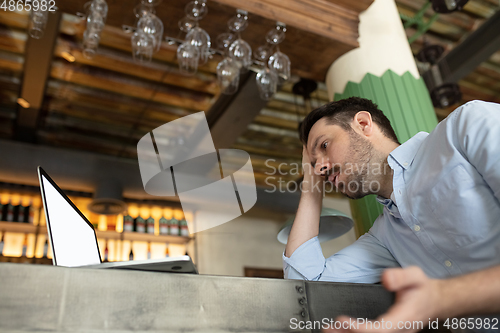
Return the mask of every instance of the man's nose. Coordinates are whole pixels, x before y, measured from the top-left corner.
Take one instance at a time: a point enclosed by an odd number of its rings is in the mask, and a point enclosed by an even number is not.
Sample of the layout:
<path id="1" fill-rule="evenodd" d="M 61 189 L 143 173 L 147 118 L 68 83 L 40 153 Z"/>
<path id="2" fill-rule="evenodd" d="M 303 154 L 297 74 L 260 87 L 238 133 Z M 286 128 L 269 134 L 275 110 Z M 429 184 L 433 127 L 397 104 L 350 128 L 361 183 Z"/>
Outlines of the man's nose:
<path id="1" fill-rule="evenodd" d="M 323 160 L 321 161 L 317 161 L 315 166 L 315 170 L 316 174 L 318 174 L 325 175 L 331 167 L 329 161 L 327 160 Z"/>

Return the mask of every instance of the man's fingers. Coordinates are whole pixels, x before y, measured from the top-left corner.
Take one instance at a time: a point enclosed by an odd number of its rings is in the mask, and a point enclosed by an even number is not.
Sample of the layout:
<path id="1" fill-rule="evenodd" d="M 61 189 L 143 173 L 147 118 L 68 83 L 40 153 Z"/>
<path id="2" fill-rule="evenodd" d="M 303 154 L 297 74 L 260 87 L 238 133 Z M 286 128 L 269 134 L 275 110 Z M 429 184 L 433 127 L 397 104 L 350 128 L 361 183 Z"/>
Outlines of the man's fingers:
<path id="1" fill-rule="evenodd" d="M 426 280 L 427 278 L 424 272 L 418 267 L 413 266 L 404 269 L 400 268 L 389 269 L 385 270 L 382 276 L 382 282 L 385 288 L 390 291 L 396 291 L 416 285 L 420 284 Z"/>

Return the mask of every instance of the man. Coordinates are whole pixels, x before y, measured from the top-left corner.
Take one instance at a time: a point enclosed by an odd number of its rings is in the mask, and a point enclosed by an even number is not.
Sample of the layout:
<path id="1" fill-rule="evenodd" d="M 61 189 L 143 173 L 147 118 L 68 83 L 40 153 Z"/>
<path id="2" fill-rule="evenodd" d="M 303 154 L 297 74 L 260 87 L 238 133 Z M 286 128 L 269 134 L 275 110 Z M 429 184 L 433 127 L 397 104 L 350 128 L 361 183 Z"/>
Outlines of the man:
<path id="1" fill-rule="evenodd" d="M 397 292 L 396 303 L 384 317 L 392 321 L 407 320 L 423 320 L 484 313 L 500 313 L 500 148 L 500 105 L 475 101 L 466 104 L 455 111 L 429 134 L 421 132 L 400 146 L 389 121 L 373 102 L 361 98 L 351 98 L 321 106 L 309 114 L 301 125 L 301 139 L 304 145 L 303 156 L 304 178 L 300 203 L 283 257 L 285 278 L 329 281 L 371 283 L 382 281 L 389 290 Z M 370 230 L 353 244 L 327 259 L 323 257 L 317 237 L 319 229 L 319 219 L 323 193 L 314 185 L 325 180 L 331 182 L 345 195 L 354 199 L 375 193 L 379 202 L 384 205 L 384 213 L 379 216 Z M 485 328 L 477 323 L 472 329 Z"/>

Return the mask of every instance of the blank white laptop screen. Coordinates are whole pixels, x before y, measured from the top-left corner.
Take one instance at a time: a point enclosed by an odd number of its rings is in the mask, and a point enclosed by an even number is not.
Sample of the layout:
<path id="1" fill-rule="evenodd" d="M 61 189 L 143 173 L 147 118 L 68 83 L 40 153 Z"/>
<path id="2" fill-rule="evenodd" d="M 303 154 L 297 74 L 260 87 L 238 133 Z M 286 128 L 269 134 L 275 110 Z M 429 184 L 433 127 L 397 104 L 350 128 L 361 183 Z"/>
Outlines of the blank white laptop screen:
<path id="1" fill-rule="evenodd" d="M 54 257 L 54 264 L 58 266 L 64 266 L 71 267 L 96 264 L 101 263 L 94 229 L 52 184 L 42 172 L 41 177 L 43 194 L 46 214 Z"/>

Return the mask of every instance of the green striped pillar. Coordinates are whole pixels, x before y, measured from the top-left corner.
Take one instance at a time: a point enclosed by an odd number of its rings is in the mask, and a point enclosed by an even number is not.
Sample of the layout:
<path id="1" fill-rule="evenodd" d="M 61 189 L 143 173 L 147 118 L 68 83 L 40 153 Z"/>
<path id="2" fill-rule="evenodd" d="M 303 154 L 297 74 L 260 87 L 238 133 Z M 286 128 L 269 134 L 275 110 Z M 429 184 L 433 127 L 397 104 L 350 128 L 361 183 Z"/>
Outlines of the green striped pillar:
<path id="1" fill-rule="evenodd" d="M 420 131 L 430 131 L 437 125 L 437 120 L 431 100 L 425 85 L 420 76 L 414 59 L 394 0 L 374 0 L 371 6 L 364 12 L 360 14 L 359 35 L 359 40 L 360 47 L 345 54 L 334 62 L 327 73 L 326 83 L 331 101 L 355 96 L 367 98 L 375 102 L 389 119 L 400 142 L 404 142 Z M 359 200 L 351 200 L 351 210 L 356 226 L 356 232 L 358 237 L 368 231 L 377 217 L 382 213 L 382 206 L 376 201 L 375 196 L 371 195 Z"/>
<path id="2" fill-rule="evenodd" d="M 407 72 L 401 76 L 397 75 L 392 70 L 388 70 L 380 77 L 367 73 L 360 83 L 348 82 L 343 93 L 334 95 L 334 101 L 350 97 L 362 97 L 374 101 L 389 119 L 399 140 L 403 143 L 420 131 L 430 132 L 437 124 L 437 119 L 425 84 L 421 78 L 415 79 L 411 73 Z M 356 200 L 350 200 L 352 214 L 356 224 L 356 232 L 358 237 L 368 231 L 377 217 L 382 213 L 382 205 L 377 202 L 373 194 L 364 198 Z"/>

